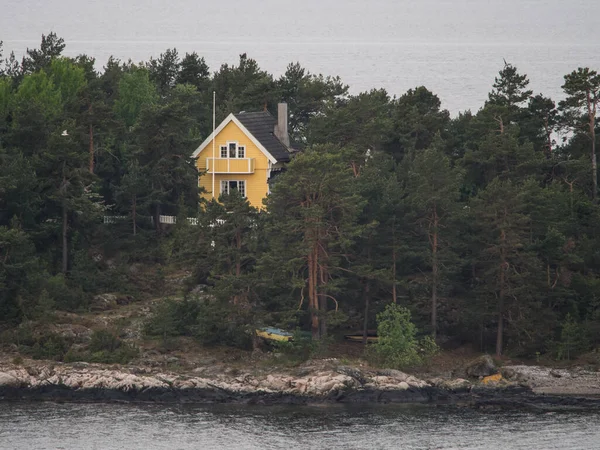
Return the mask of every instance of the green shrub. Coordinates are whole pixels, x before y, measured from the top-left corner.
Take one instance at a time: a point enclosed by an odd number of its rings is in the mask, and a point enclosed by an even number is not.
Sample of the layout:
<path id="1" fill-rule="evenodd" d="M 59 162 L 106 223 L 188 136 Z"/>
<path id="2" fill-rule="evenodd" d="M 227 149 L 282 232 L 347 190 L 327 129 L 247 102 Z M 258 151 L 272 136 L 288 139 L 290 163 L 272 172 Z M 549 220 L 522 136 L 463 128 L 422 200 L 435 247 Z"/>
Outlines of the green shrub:
<path id="1" fill-rule="evenodd" d="M 72 349 L 65 355 L 64 360 L 66 362 L 84 361 L 86 362 L 112 364 L 114 363 L 121 364 L 126 364 L 139 355 L 139 350 L 123 341 L 110 331 L 106 330 L 97 330 L 92 334 L 90 343 L 85 351 L 76 351 Z"/>
<path id="2" fill-rule="evenodd" d="M 555 354 L 558 360 L 569 360 L 588 350 L 590 346 L 590 342 L 587 335 L 585 327 L 580 324 L 568 313 L 562 324 L 560 339 L 556 346 Z"/>
<path id="3" fill-rule="evenodd" d="M 304 362 L 311 358 L 320 349 L 320 343 L 312 340 L 311 335 L 296 329 L 294 333 L 291 341 L 276 341 L 271 344 L 275 351 L 281 353 L 287 357 L 293 362 Z"/>
<path id="4" fill-rule="evenodd" d="M 30 320 L 37 320 L 38 322 L 47 323 L 52 321 L 55 303 L 46 289 L 41 289 L 43 290 L 36 295 L 29 295 L 19 296 L 17 300 L 24 318 Z"/>
<path id="5" fill-rule="evenodd" d="M 93 332 L 88 348 L 92 352 L 97 352 L 104 351 L 113 352 L 119 348 L 122 344 L 122 341 L 114 334 L 107 330 L 98 330 Z"/>
<path id="6" fill-rule="evenodd" d="M 69 285 L 62 274 L 58 274 L 49 278 L 48 279 L 45 287 L 51 299 L 53 299 L 57 309 L 72 311 L 82 309 L 86 307 L 89 299 L 87 295 L 82 291 L 80 287 L 73 287 Z"/>
<path id="7" fill-rule="evenodd" d="M 194 337 L 200 342 L 205 345 L 224 345 L 242 349 L 251 349 L 253 328 L 247 311 L 235 309 L 228 304 L 216 302 L 203 302 L 197 315 L 196 325 L 193 327 Z"/>
<path id="8" fill-rule="evenodd" d="M 97 263 L 89 255 L 87 250 L 80 250 L 74 253 L 73 262 L 69 277 L 72 285 L 76 286 L 86 293 L 93 294 L 107 292 L 128 292 L 129 286 L 126 270 L 124 266 L 110 267 L 106 267 L 106 264 Z"/>
<path id="9" fill-rule="evenodd" d="M 417 339 L 417 330 L 411 319 L 411 315 L 409 310 L 396 304 L 389 304 L 382 313 L 377 314 L 377 322 L 378 342 L 372 346 L 372 350 L 381 362 L 391 367 L 398 368 L 404 368 L 421 364 L 429 357 L 438 352 L 438 347 L 429 336 L 421 340 Z"/>
<path id="10" fill-rule="evenodd" d="M 166 299 L 159 305 L 144 326 L 145 333 L 150 336 L 162 337 L 165 342 L 171 337 L 180 336 L 192 336 L 205 345 L 226 345 L 238 348 L 248 349 L 252 346 L 250 321 L 246 312 L 232 308 L 231 305 L 215 301 L 201 301 L 197 299 L 187 299 L 180 301 Z"/>
<path id="11" fill-rule="evenodd" d="M 170 299 L 164 299 L 159 305 L 145 324 L 144 329 L 145 333 L 150 336 L 157 336 L 165 338 L 176 336 L 192 336 L 198 320 L 198 315 L 201 309 L 201 302 L 195 299 L 186 299 L 182 301 L 177 301 Z"/>
<path id="12" fill-rule="evenodd" d="M 34 359 L 46 359 L 58 361 L 62 361 L 72 344 L 61 336 L 53 333 L 43 335 L 36 339 L 32 345 L 26 345 L 31 343 L 29 342 L 25 343 L 19 346 L 19 351 L 24 354 L 31 356 Z"/>

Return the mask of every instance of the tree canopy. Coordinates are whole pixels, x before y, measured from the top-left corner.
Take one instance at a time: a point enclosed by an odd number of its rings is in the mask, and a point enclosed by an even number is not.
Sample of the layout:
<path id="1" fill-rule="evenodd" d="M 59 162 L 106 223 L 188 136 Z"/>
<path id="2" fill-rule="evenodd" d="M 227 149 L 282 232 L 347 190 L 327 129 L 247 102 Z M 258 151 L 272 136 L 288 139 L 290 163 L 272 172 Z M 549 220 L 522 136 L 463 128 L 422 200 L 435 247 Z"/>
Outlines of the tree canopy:
<path id="1" fill-rule="evenodd" d="M 216 303 L 202 306 L 167 304 L 177 314 L 191 307 L 183 334 L 201 336 L 204 342 L 214 342 L 220 332 L 236 343 L 235 335 L 264 324 L 310 331 L 315 340 L 351 330 L 377 329 L 376 319 L 397 312 L 442 343 L 458 346 L 468 342 L 479 349 L 524 356 L 542 353 L 571 357 L 571 347 L 563 341 L 578 332 L 581 352 L 597 344 L 600 324 L 600 239 L 596 152 L 600 76 L 589 68 L 579 68 L 564 76 L 565 99 L 558 103 L 529 89 L 529 78 L 505 61 L 481 110 L 451 117 L 436 94 L 420 85 L 395 98 L 383 89 L 353 94 L 339 77 L 316 75 L 294 62 L 278 77 L 262 69 L 257 61 L 243 53 L 235 64 L 223 64 L 212 73 L 200 53 L 181 55 L 173 48 L 148 61 L 135 64 L 110 58 L 100 71 L 91 56 L 64 57 L 65 41 L 51 32 L 19 62 L 9 54 L 0 71 L 0 323 L 13 326 L 57 309 L 83 311 L 94 294 L 131 287 L 133 277 L 124 267 L 134 264 L 186 267 L 191 274 L 187 282 L 188 298 L 202 285 Z M 217 120 L 237 111 L 274 111 L 278 102 L 289 103 L 291 143 L 299 152 L 272 181 L 263 211 L 254 210 L 237 191 L 207 204 L 199 203 L 197 174 L 190 156 L 194 148 L 211 133 L 213 89 L 217 97 Z M 164 214 L 178 217 L 177 226 L 161 226 L 159 218 Z M 176 330 L 171 322 L 152 329 Z"/>

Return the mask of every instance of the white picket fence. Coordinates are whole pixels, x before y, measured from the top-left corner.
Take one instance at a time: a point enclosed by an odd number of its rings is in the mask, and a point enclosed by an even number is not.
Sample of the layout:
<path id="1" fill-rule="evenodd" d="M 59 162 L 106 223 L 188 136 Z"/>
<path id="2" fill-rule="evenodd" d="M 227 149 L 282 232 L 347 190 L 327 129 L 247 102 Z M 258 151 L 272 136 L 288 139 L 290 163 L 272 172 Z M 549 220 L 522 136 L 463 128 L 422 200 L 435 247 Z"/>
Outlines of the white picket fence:
<path id="1" fill-rule="evenodd" d="M 119 222 L 127 220 L 130 216 L 103 216 L 103 224 L 115 224 Z M 176 224 L 177 220 L 176 216 L 159 215 L 159 222 L 163 224 L 167 224 L 172 225 Z M 187 219 L 189 225 L 195 226 L 199 226 L 199 218 L 189 217 Z M 214 222 L 209 224 L 208 226 L 211 227 L 223 225 L 226 221 L 223 219 L 215 219 Z M 151 222 L 154 223 L 154 218 L 150 217 Z"/>
<path id="2" fill-rule="evenodd" d="M 128 216 L 103 216 L 103 224 L 114 224 L 123 221 L 127 220 Z M 176 224 L 176 216 L 159 215 L 159 223 L 166 224 L 172 224 L 172 225 Z M 190 225 L 197 226 L 198 224 L 198 218 L 188 217 L 187 220 Z"/>
<path id="3" fill-rule="evenodd" d="M 106 224 L 114 224 L 120 221 L 123 221 L 127 219 L 127 216 L 103 216 L 103 223 Z"/>

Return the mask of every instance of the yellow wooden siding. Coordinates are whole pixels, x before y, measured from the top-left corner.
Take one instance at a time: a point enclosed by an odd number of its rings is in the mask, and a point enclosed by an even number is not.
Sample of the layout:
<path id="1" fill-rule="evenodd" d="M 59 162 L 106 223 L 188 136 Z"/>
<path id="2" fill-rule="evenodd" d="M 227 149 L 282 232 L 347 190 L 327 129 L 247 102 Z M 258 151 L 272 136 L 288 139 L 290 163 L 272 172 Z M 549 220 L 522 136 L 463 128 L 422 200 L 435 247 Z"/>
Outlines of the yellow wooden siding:
<path id="1" fill-rule="evenodd" d="M 253 173 L 248 174 L 220 173 L 215 173 L 215 197 L 220 196 L 220 181 L 225 180 L 245 181 L 246 187 L 246 196 L 253 207 L 263 208 L 262 202 L 268 193 L 267 174 L 269 167 L 269 160 L 261 151 L 234 122 L 230 122 L 215 138 L 215 158 L 220 159 L 220 147 L 230 142 L 236 142 L 240 145 L 245 146 L 245 158 L 253 158 Z M 202 196 L 207 199 L 212 199 L 212 174 L 205 173 L 207 165 L 207 158 L 213 158 L 213 146 L 210 142 L 198 156 L 196 163 L 198 170 L 201 175 L 199 179 L 199 186 L 204 188 L 205 192 Z M 230 165 L 230 171 L 241 170 L 240 162 L 232 158 Z M 218 170 L 224 169 L 226 163 L 217 160 L 216 166 Z M 243 170 L 247 172 L 247 161 L 243 161 L 246 165 Z M 225 157 L 222 161 L 226 161 Z"/>

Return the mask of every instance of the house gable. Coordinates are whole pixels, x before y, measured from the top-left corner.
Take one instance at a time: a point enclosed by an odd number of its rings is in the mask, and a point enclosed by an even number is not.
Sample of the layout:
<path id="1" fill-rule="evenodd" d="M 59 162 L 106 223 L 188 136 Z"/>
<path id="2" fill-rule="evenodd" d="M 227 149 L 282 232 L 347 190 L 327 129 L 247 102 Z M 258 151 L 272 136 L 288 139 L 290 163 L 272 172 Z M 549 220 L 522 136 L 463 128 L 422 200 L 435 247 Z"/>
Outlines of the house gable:
<path id="1" fill-rule="evenodd" d="M 207 148 L 212 149 L 213 136 L 216 141 L 220 134 L 229 124 L 233 122 L 264 155 L 272 164 L 276 164 L 277 160 L 247 129 L 235 116 L 235 115 L 231 113 L 227 117 L 205 140 L 194 152 L 192 155 L 193 158 L 198 158 L 200 154 Z M 218 155 L 219 149 L 215 149 L 216 156 Z"/>

